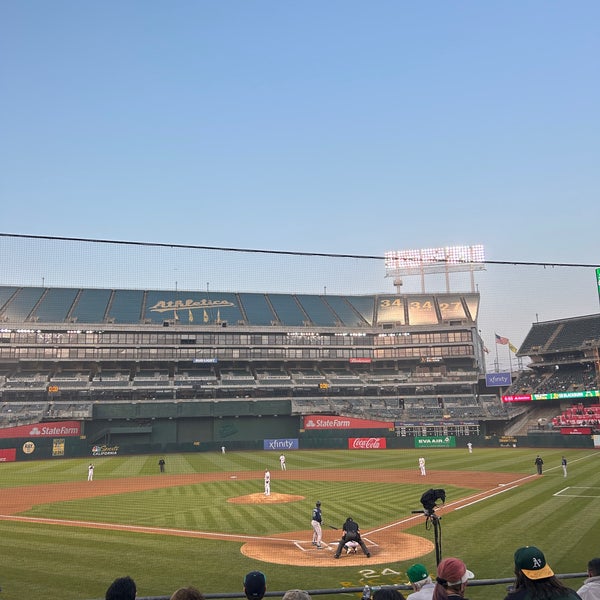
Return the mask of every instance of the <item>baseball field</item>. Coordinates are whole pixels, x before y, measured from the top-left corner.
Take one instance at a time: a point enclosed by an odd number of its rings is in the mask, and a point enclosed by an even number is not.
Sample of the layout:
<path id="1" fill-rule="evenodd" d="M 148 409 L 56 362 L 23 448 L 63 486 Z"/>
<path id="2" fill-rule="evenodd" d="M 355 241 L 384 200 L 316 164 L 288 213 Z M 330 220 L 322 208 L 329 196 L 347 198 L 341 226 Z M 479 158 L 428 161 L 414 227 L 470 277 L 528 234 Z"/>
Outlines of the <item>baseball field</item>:
<path id="1" fill-rule="evenodd" d="M 540 546 L 556 573 L 582 573 L 589 558 L 600 555 L 600 452 L 592 450 L 530 449 L 517 448 L 475 449 L 471 455 L 464 449 L 340 451 L 295 451 L 287 453 L 287 471 L 280 471 L 279 452 L 238 452 L 165 455 L 166 473 L 158 473 L 159 456 L 95 457 L 94 481 L 87 481 L 88 460 L 63 459 L 0 464 L 0 583 L 2 599 L 84 600 L 102 598 L 108 585 L 116 576 L 131 575 L 138 584 L 138 597 L 166 596 L 182 585 L 194 585 L 207 594 L 241 592 L 243 574 L 256 569 L 265 572 L 269 591 L 331 588 L 406 583 L 405 569 L 419 561 L 435 572 L 435 533 L 423 516 L 410 511 L 421 509 L 420 496 L 431 487 L 446 491 L 446 504 L 437 511 L 441 527 L 438 546 L 443 556 L 461 557 L 480 580 L 511 577 L 513 550 L 524 545 Z M 350 515 L 358 522 L 372 556 L 343 554 L 338 561 L 333 558 L 341 524 Z M 316 500 L 322 501 L 325 547 L 319 551 L 311 543 L 310 514 Z M 467 592 L 471 600 L 505 596 L 505 585 L 471 588 Z M 264 468 L 271 470 L 271 497 L 263 496 Z M 538 452 L 544 460 L 544 475 L 537 476 L 533 462 Z M 426 457 L 427 476 L 419 475 L 418 456 Z M 560 462 L 563 455 L 568 459 L 568 476 L 564 477 Z M 570 579 L 567 584 L 577 589 L 582 579 Z"/>

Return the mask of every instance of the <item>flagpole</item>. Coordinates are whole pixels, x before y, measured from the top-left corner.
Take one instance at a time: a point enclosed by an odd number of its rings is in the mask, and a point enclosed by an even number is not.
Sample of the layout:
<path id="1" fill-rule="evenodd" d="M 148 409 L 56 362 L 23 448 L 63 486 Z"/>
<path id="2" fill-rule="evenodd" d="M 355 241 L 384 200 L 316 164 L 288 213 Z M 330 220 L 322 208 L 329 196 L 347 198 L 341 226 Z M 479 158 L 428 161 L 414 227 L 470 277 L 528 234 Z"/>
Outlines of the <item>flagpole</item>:
<path id="1" fill-rule="evenodd" d="M 509 370 L 512 375 L 512 361 L 511 357 L 510 342 L 507 346 L 509 361 Z"/>
<path id="2" fill-rule="evenodd" d="M 495 356 L 496 354 L 495 364 L 496 372 L 499 372 L 499 367 L 498 348 L 498 344 L 496 341 L 495 346 Z"/>

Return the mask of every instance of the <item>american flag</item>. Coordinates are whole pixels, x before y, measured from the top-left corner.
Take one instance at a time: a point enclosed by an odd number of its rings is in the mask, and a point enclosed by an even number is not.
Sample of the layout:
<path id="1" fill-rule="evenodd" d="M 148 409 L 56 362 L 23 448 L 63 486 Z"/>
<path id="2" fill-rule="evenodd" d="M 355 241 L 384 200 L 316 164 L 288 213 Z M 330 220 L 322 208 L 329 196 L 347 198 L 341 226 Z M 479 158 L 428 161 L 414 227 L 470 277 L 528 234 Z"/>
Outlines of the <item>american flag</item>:
<path id="1" fill-rule="evenodd" d="M 496 344 L 507 345 L 509 344 L 509 339 L 501 336 L 496 333 L 495 336 L 495 342 Z"/>

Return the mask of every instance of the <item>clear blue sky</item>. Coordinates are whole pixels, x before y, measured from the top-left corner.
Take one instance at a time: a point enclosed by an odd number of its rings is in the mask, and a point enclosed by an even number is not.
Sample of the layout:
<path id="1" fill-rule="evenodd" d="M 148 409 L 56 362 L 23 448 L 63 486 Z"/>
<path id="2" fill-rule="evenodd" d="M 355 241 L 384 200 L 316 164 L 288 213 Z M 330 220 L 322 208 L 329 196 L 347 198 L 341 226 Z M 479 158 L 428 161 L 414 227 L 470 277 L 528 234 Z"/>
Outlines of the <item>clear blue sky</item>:
<path id="1" fill-rule="evenodd" d="M 383 255 L 385 250 L 482 243 L 490 260 L 594 263 L 600 260 L 599 222 L 600 156 L 600 2 L 494 1 L 477 2 L 329 1 L 74 1 L 6 0 L 0 4 L 0 171 L 1 232 L 299 251 Z"/>

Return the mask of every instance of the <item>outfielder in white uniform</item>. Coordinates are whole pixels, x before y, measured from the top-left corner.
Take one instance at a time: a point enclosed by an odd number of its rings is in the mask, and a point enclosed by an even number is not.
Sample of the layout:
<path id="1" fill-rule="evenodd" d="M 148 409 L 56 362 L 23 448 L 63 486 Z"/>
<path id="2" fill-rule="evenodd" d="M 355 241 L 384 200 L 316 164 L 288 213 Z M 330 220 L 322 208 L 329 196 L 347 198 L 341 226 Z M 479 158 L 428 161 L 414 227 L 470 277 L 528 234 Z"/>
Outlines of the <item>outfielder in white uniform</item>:
<path id="1" fill-rule="evenodd" d="M 270 472 L 267 468 L 265 471 L 264 478 L 264 492 L 265 496 L 269 496 L 270 494 Z"/>
<path id="2" fill-rule="evenodd" d="M 418 460 L 419 467 L 420 469 L 420 474 L 423 476 L 427 475 L 426 474 L 425 462 L 425 458 L 424 457 L 420 457 Z"/>
<path id="3" fill-rule="evenodd" d="M 279 458 L 280 458 L 281 470 L 285 471 L 286 469 L 286 459 L 284 454 L 281 454 Z"/>
<path id="4" fill-rule="evenodd" d="M 90 463 L 88 469 L 88 481 L 93 481 L 94 468 L 94 464 Z"/>

